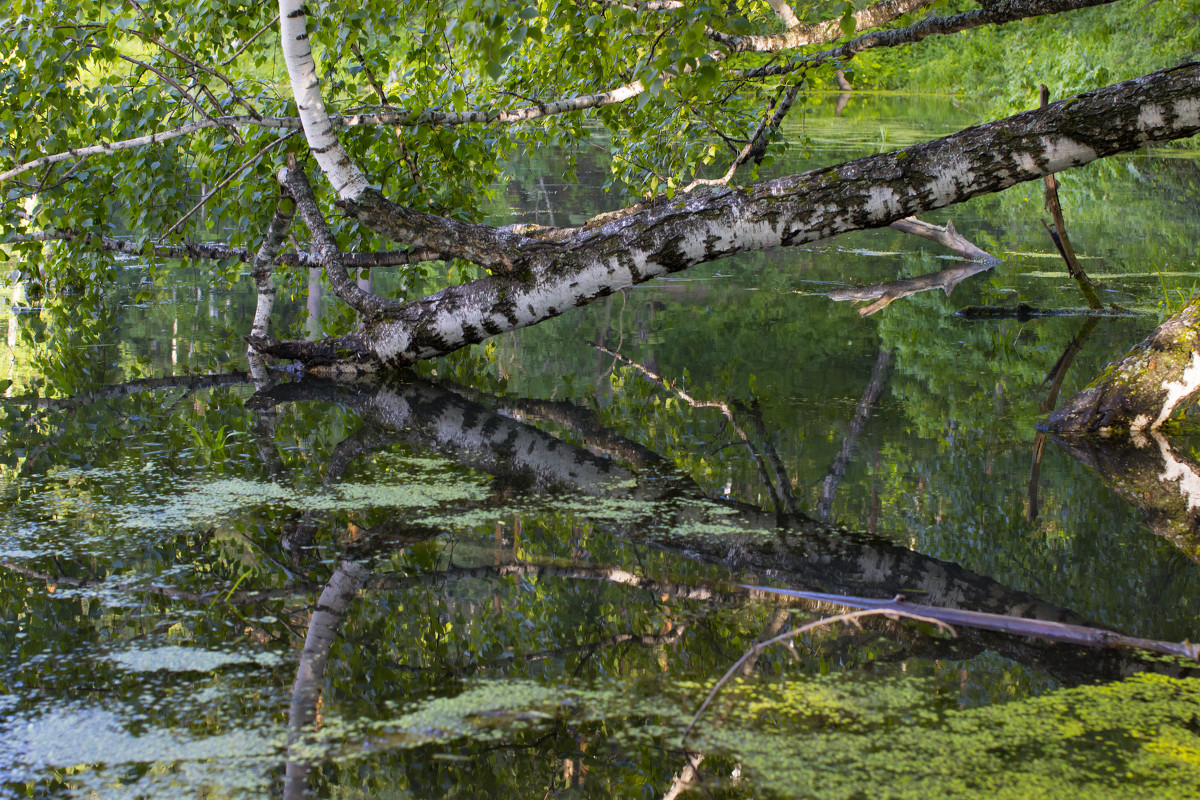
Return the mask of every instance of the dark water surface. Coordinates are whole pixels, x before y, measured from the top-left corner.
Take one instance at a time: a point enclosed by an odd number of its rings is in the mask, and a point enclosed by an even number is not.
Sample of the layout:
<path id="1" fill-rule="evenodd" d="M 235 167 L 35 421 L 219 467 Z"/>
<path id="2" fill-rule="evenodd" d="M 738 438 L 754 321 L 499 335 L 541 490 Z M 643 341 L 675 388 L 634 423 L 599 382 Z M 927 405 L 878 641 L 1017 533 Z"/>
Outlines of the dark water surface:
<path id="1" fill-rule="evenodd" d="M 713 684 L 753 644 L 846 608 L 745 590 L 740 583 L 879 598 L 1102 626 L 1140 637 L 1180 641 L 1200 637 L 1200 469 L 1188 423 L 1168 438 L 1070 448 L 1036 433 L 1055 394 L 1066 398 L 1197 288 L 1200 161 L 1167 151 L 1113 159 L 1062 175 L 1061 196 L 1074 243 L 1105 301 L 1140 313 L 1128 318 L 964 321 L 953 312 L 967 305 L 1083 306 L 1042 227 L 1041 184 L 1029 184 L 937 214 L 1002 261 L 954 288 L 903 297 L 868 317 L 828 293 L 960 266 L 931 243 L 887 229 L 720 262 L 623 293 L 379 387 L 248 376 L 243 341 L 255 304 L 248 281 L 224 292 L 197 268 L 181 268 L 142 305 L 131 301 L 143 272 L 129 264 L 121 301 L 95 313 L 55 300 L 34 315 L 3 308 L 9 338 L 0 378 L 12 381 L 0 406 L 0 797 L 677 797 L 1068 797 L 1189 796 L 1200 791 L 1200 683 L 1186 662 L 1136 651 L 1099 651 L 962 629 L 953 640 L 930 625 L 876 618 L 809 631 L 751 658 L 682 744 L 681 734 Z M 772 171 L 795 171 L 943 135 L 977 120 L 945 99 L 857 95 L 837 118 L 831 95 L 791 122 L 795 151 Z M 601 191 L 606 167 L 581 151 L 579 184 L 563 184 L 561 157 L 536 153 L 493 203 L 492 220 L 571 225 L 618 202 Z M 344 314 L 295 273 L 286 280 L 282 334 L 334 328 Z"/>

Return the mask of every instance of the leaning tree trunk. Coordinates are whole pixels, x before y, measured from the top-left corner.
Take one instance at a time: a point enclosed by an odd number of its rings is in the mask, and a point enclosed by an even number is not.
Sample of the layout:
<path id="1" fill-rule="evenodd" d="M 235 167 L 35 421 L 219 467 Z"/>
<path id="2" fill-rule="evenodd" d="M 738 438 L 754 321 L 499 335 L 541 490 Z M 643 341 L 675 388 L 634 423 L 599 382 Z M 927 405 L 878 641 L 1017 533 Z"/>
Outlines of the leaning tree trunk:
<path id="1" fill-rule="evenodd" d="M 1184 405 L 1200 391 L 1200 293 L 1181 310 L 1171 317 L 1123 357 L 1111 363 L 1085 388 L 1051 415 L 1048 429 L 1060 435 L 1119 432 L 1137 432 L 1161 427 L 1176 409 Z"/>
<path id="2" fill-rule="evenodd" d="M 596 227 L 557 231 L 541 240 L 492 229 L 465 237 L 473 251 L 492 247 L 499 274 L 448 289 L 429 297 L 364 317 L 364 327 L 356 334 L 315 342 L 285 342 L 254 336 L 251 344 L 261 352 L 299 360 L 324 372 L 388 369 L 439 356 L 500 333 L 537 323 L 627 287 L 726 256 L 778 246 L 794 246 L 850 231 L 884 226 L 914 214 L 947 206 L 1153 142 L 1182 138 L 1200 132 L 1200 63 L 1188 63 L 926 143 L 832 167 L 746 186 L 684 196 Z M 382 197 L 366 192 L 346 204 L 355 207 L 360 222 L 402 241 L 426 222 L 408 215 L 398 219 L 395 232 L 378 223 L 394 210 Z M 419 235 L 409 243 L 429 244 Z"/>

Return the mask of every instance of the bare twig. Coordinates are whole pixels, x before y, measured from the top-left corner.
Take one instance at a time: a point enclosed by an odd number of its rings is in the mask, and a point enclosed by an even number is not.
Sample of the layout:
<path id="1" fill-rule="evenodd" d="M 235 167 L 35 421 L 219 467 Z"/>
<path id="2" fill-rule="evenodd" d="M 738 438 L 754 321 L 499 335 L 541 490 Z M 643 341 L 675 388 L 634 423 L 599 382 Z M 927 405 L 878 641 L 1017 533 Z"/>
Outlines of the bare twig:
<path id="1" fill-rule="evenodd" d="M 162 234 L 160 238 L 165 238 L 175 231 L 188 219 L 199 210 L 217 193 L 228 185 L 240 175 L 242 171 L 257 161 L 270 150 L 297 132 L 289 131 L 271 142 L 244 161 L 211 190 L 202 196 L 198 202 L 184 214 Z"/>
<path id="2" fill-rule="evenodd" d="M 748 590 L 877 611 L 893 611 L 926 617 L 941 625 L 954 625 L 1077 645 L 1107 649 L 1123 648 L 1138 649 L 1200 661 L 1200 644 L 1188 642 L 1170 642 L 1133 637 L 1109 630 L 1084 625 L 943 607 L 913 604 L 898 596 L 890 600 L 883 600 L 760 586 L 742 585 Z"/>
<path id="3" fill-rule="evenodd" d="M 1096 310 L 1103 309 L 1103 304 L 1075 255 L 1067 233 L 1065 222 L 1057 192 L 1057 180 L 1054 174 L 1044 176 L 1045 194 L 1045 205 L 1053 219 L 1056 231 L 1052 231 L 1043 222 L 1058 251 L 1065 262 L 1070 276 L 1075 280 L 1089 307 Z M 1040 106 L 1044 109 L 1049 103 L 1049 90 L 1045 84 L 1039 84 Z"/>
<path id="4" fill-rule="evenodd" d="M 950 220 L 943 226 L 938 226 L 922 221 L 915 217 L 908 217 L 891 223 L 890 228 L 936 242 L 969 260 L 996 262 L 995 258 L 958 233 Z"/>
<path id="5" fill-rule="evenodd" d="M 885 616 L 891 619 L 908 619 L 935 625 L 951 635 L 956 635 L 950 626 L 936 619 L 918 615 L 910 612 L 888 609 L 865 609 L 820 619 L 793 629 L 785 633 L 754 645 L 719 679 L 696 713 L 682 735 L 681 742 L 685 742 L 702 715 L 726 684 L 746 662 L 755 657 L 772 645 L 783 642 L 815 629 L 839 623 L 854 623 L 863 618 L 873 616 Z"/>

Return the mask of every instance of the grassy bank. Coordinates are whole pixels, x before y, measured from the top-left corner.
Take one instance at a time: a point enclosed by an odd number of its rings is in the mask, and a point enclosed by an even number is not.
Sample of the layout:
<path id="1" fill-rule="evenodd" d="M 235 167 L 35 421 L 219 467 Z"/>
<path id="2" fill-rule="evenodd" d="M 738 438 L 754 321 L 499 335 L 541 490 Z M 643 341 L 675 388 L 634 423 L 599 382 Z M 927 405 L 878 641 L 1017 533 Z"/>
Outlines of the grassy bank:
<path id="1" fill-rule="evenodd" d="M 1046 83 L 1055 98 L 1135 77 L 1200 55 L 1200 2 L 1194 0 L 1128 1 L 1074 13 L 1029 20 L 996 28 L 983 28 L 944 37 L 933 37 L 903 50 L 862 54 L 853 66 L 853 82 L 860 87 L 957 94 L 978 101 L 989 116 L 1012 113 L 1038 105 L 1037 84 Z M 977 8 L 971 0 L 954 0 L 935 9 L 939 15 Z"/>

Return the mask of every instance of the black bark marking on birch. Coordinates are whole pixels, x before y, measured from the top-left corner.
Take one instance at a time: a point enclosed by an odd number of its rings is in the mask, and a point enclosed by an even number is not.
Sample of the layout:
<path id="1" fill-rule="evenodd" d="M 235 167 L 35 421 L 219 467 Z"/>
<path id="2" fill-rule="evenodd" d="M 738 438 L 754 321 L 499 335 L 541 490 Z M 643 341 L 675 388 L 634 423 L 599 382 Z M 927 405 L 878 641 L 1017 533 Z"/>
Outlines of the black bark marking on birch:
<path id="1" fill-rule="evenodd" d="M 462 335 L 463 341 L 471 343 L 477 343 L 486 338 L 478 327 L 469 323 L 462 324 Z"/>

